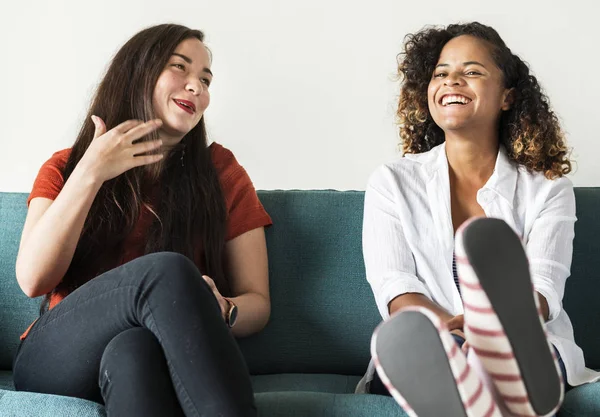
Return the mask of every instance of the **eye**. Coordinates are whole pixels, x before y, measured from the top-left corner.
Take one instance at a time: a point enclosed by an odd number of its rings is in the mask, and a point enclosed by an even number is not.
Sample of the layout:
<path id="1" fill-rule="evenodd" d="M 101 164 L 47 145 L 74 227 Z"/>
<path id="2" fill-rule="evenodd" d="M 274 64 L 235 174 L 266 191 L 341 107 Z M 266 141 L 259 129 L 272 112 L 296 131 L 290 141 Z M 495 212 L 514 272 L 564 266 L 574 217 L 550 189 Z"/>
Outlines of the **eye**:
<path id="1" fill-rule="evenodd" d="M 171 65 L 176 68 L 181 70 L 185 70 L 185 66 L 182 64 L 178 63 L 175 63 Z"/>
<path id="2" fill-rule="evenodd" d="M 447 73 L 442 72 L 440 73 L 434 74 L 434 78 L 441 78 L 447 75 L 445 74 Z"/>
<path id="3" fill-rule="evenodd" d="M 207 78 L 202 78 L 200 79 L 202 83 L 204 83 L 207 87 L 210 86 L 211 82 L 211 80 Z"/>
<path id="4" fill-rule="evenodd" d="M 480 75 L 482 74 L 476 71 L 469 71 L 465 74 L 470 75 Z"/>

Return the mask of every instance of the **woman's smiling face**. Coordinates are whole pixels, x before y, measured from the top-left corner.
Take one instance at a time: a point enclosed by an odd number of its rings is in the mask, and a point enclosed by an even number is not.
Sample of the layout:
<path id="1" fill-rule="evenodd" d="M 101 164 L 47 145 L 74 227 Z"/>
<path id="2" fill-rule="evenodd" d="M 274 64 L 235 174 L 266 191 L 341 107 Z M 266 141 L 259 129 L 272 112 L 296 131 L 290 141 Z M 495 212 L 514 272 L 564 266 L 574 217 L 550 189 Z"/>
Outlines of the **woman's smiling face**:
<path id="1" fill-rule="evenodd" d="M 485 41 L 469 35 L 463 35 L 452 39 L 443 47 L 428 87 L 428 107 L 434 121 L 445 133 L 452 131 L 465 131 L 473 128 L 486 129 L 497 125 L 501 112 L 510 108 L 510 89 L 504 88 L 504 79 L 502 71 L 498 68 L 490 52 L 490 47 Z"/>
<path id="2" fill-rule="evenodd" d="M 179 142 L 186 134 L 196 126 L 201 119 L 210 101 L 209 86 L 212 80 L 212 73 L 210 69 L 211 60 L 208 50 L 201 41 L 196 38 L 190 38 L 181 42 L 176 48 L 158 79 L 153 94 L 153 106 L 156 116 L 163 121 L 163 125 L 159 132 L 165 146 L 172 146 Z"/>

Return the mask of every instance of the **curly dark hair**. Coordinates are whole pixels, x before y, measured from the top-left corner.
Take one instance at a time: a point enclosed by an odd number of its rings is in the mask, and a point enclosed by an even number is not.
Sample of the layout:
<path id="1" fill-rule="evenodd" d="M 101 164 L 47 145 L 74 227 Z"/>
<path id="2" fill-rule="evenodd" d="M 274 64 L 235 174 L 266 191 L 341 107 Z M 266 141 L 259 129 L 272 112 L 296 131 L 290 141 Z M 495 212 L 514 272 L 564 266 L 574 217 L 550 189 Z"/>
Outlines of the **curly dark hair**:
<path id="1" fill-rule="evenodd" d="M 503 112 L 500 119 L 499 134 L 500 141 L 506 148 L 511 159 L 533 171 L 542 172 L 548 179 L 555 179 L 572 171 L 565 139 L 557 117 L 550 108 L 547 96 L 543 92 L 535 76 L 531 74 L 528 65 L 509 49 L 496 31 L 490 27 L 477 22 L 465 24 L 453 24 L 446 27 L 426 27 L 420 31 L 405 37 L 404 50 L 398 57 L 398 74 L 402 84 L 397 112 L 403 153 L 419 153 L 427 151 L 444 142 L 444 133 L 440 127 L 436 125 L 428 109 L 427 91 L 430 80 L 443 48 L 448 41 L 462 35 L 470 35 L 483 40 L 489 44 L 491 55 L 504 77 L 504 86 L 513 90 L 513 104 L 509 110 Z"/>

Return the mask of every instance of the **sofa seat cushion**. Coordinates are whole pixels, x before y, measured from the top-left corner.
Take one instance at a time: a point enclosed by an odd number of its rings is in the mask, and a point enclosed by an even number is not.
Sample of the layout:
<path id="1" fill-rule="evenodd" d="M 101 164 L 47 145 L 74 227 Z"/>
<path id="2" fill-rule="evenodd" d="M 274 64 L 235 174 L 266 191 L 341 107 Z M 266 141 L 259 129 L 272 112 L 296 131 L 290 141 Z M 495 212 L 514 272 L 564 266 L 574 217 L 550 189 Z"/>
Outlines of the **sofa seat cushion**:
<path id="1" fill-rule="evenodd" d="M 273 392 L 302 391 L 305 392 L 318 392 L 338 394 L 344 394 L 353 393 L 360 378 L 359 376 L 353 376 L 330 374 L 313 374 L 291 373 L 283 373 L 285 374 L 257 375 L 251 377 L 254 393 Z"/>
<path id="2" fill-rule="evenodd" d="M 328 374 L 278 374 L 251 376 L 260 417 L 357 417 L 362 416 L 407 417 L 392 398 L 378 395 L 352 394 L 360 377 Z M 22 392 L 15 392 L 10 371 L 0 371 L 0 415 L 19 416 L 53 417 L 58 415 L 65 416 L 105 417 L 104 407 L 96 403 L 74 398 L 45 394 Z M 570 390 L 567 394 L 558 416 L 567 417 L 600 416 L 600 383 L 582 385 Z"/>
<path id="3" fill-rule="evenodd" d="M 45 394 L 4 390 L 0 390 L 0 416 L 6 416 L 51 417 L 106 417 L 105 411 L 102 405 L 89 401 L 76 398 Z"/>
<path id="4" fill-rule="evenodd" d="M 574 388 L 567 392 L 565 398 L 563 405 L 559 413 L 559 417 L 575 417 L 596 416 L 600 416 L 600 382 L 587 384 Z"/>
<path id="5" fill-rule="evenodd" d="M 309 392 L 293 392 L 271 392 L 257 393 L 255 397 L 260 417 L 383 417 L 408 417 L 391 397 L 366 394 L 340 394 Z"/>

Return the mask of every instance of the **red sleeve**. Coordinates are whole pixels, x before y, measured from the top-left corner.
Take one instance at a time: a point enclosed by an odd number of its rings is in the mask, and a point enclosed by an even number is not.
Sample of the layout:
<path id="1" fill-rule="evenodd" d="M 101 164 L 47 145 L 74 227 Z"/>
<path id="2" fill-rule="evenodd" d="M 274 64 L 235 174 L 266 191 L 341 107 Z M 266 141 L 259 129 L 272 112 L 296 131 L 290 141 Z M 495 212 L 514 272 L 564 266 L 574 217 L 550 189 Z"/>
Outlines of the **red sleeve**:
<path id="1" fill-rule="evenodd" d="M 64 149 L 53 154 L 51 158 L 42 165 L 34 182 L 32 190 L 27 200 L 28 207 L 30 202 L 33 198 L 40 197 L 47 198 L 53 200 L 58 196 L 64 185 L 63 171 L 71 151 L 70 149 Z"/>
<path id="2" fill-rule="evenodd" d="M 256 228 L 270 226 L 272 221 L 259 199 L 252 182 L 246 171 L 237 161 L 232 152 L 217 143 L 211 145 L 213 162 L 219 175 L 221 185 L 225 199 L 228 218 L 227 219 L 227 226 L 226 241 L 230 240 Z"/>

